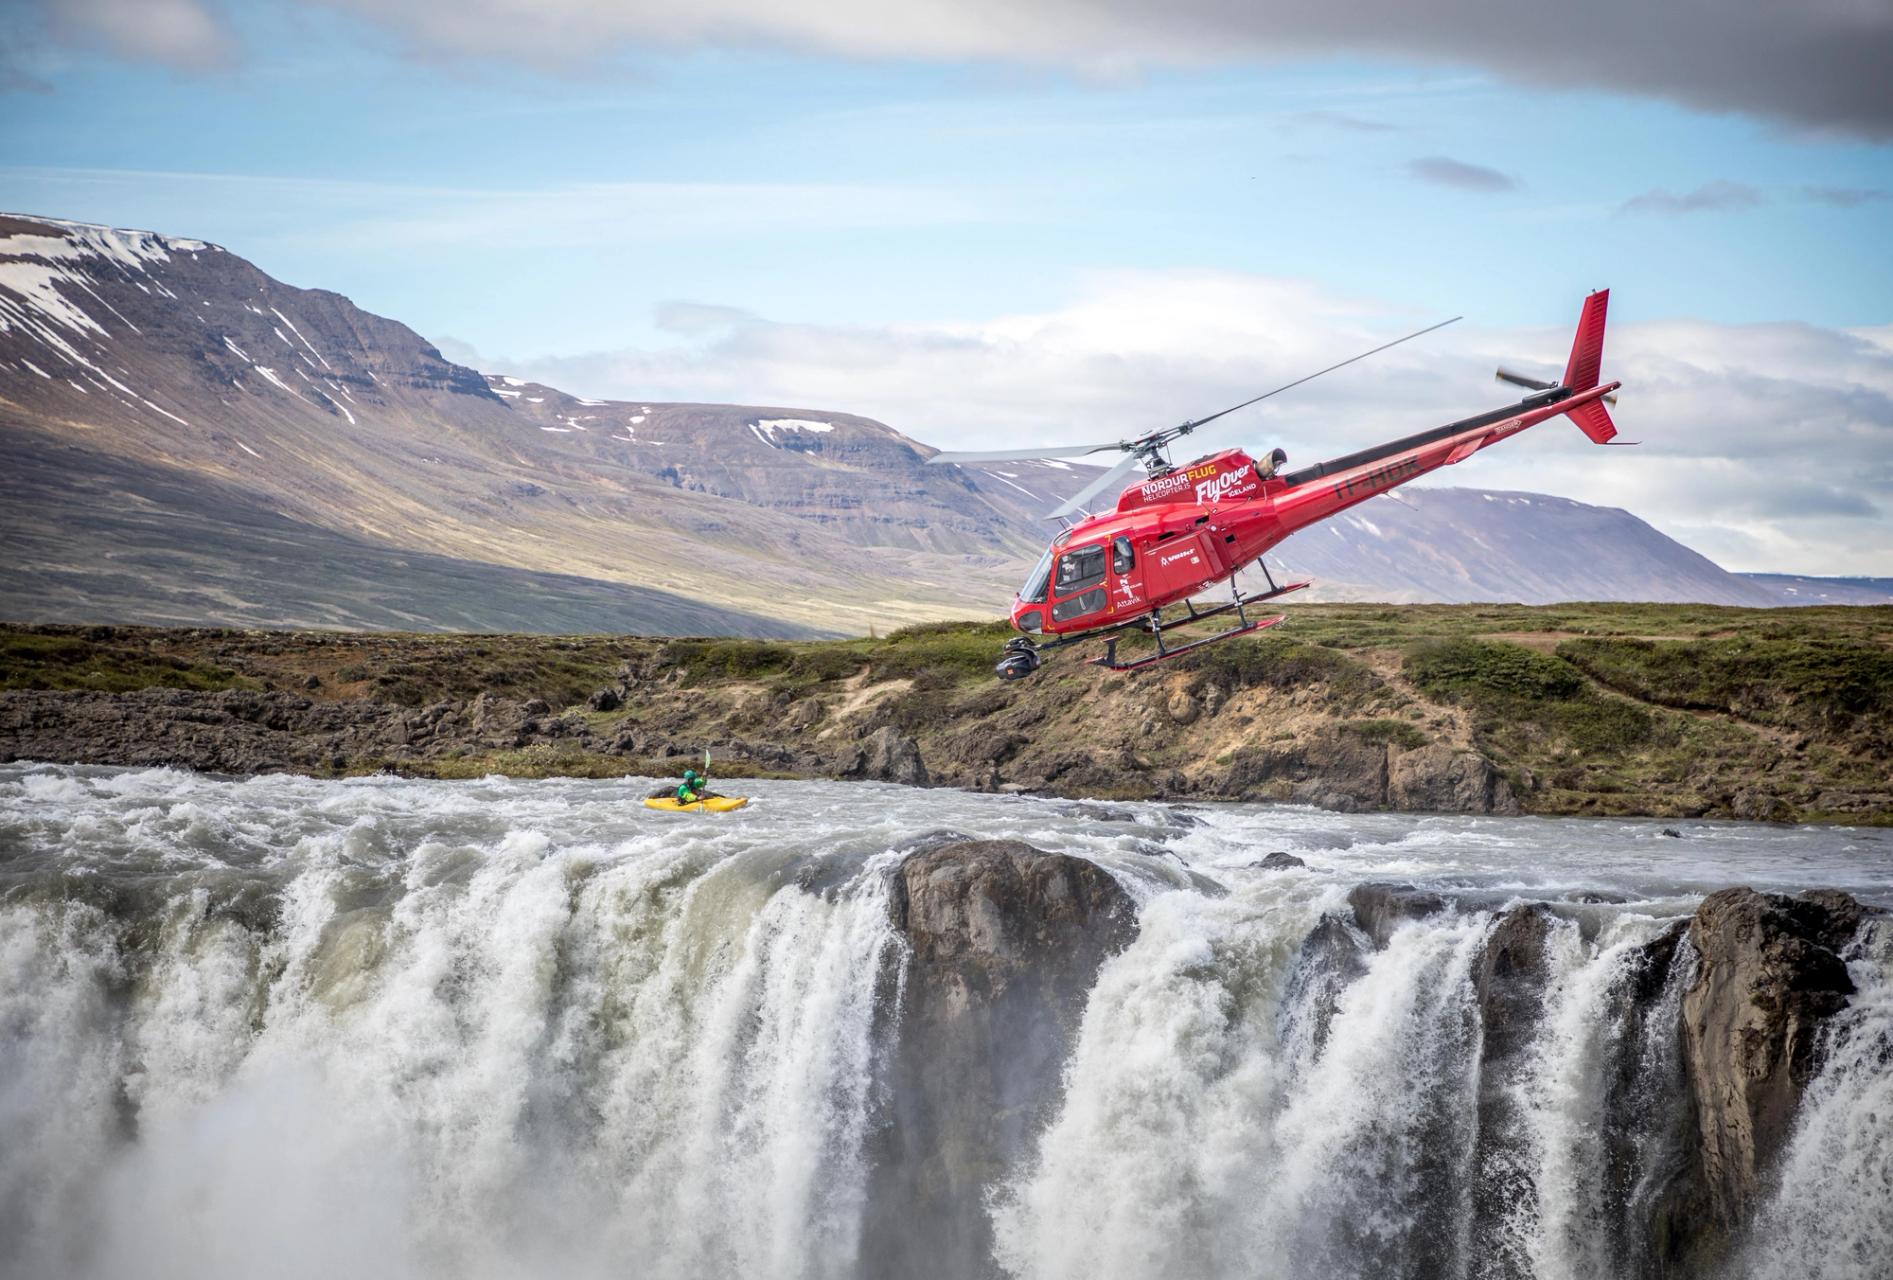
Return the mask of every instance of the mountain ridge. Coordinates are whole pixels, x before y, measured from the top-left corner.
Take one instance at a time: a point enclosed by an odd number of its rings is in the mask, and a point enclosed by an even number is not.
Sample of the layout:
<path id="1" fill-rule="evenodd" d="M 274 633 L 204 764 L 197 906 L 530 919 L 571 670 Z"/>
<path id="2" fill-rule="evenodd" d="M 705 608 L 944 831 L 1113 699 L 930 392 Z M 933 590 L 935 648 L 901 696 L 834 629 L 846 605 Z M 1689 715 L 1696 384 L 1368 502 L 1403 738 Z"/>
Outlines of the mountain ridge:
<path id="1" fill-rule="evenodd" d="M 928 468 L 934 448 L 864 416 L 811 408 L 603 400 L 456 364 L 412 328 L 362 310 L 338 292 L 289 286 L 212 242 L 24 215 L 0 214 L 0 428 L 13 469 L 3 526 L 26 553 L 0 569 L 16 620 L 445 628 L 643 630 L 666 635 L 693 628 L 743 635 L 860 633 L 1002 609 L 1053 529 L 1041 517 L 1098 471 L 1057 461 Z M 1271 560 L 1280 571 L 1316 576 L 1315 600 L 1547 602 L 1631 598 L 1756 606 L 1798 602 L 1793 590 L 1732 575 L 1628 513 L 1534 494 L 1403 487 L 1290 539 Z"/>

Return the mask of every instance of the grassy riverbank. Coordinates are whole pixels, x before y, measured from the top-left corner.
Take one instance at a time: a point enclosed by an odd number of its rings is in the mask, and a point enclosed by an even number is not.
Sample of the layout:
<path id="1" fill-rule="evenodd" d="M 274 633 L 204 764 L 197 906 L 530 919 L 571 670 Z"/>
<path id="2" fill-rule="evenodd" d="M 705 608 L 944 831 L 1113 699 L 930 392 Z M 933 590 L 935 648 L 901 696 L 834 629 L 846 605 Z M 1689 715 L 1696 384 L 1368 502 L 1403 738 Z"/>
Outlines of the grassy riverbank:
<path id="1" fill-rule="evenodd" d="M 1887 823 L 1893 806 L 1893 608 L 1757 609 L 1610 604 L 1554 606 L 1301 606 L 1278 630 L 1225 643 L 1143 672 L 1113 675 L 1061 652 L 1030 680 L 1005 685 L 990 670 L 1007 632 L 993 624 L 931 625 L 876 638 L 810 642 L 39 627 L 0 630 L 0 698 L 37 708 L 67 706 L 45 693 L 91 693 L 130 713 L 161 717 L 180 706 L 271 707 L 289 741 L 281 761 L 259 757 L 254 765 L 351 773 L 382 768 L 443 775 L 652 772 L 712 743 L 730 772 L 882 777 L 887 768 L 865 760 L 863 742 L 911 741 L 931 782 L 1097 796 L 1190 795 L 1304 800 L 1346 807 L 1521 809 L 1526 812 L 1736 816 Z M 9 720 L 0 748 L 17 757 L 60 745 L 44 710 Z M 107 745 L 74 740 L 66 757 L 102 759 Z M 306 752 L 308 736 L 327 730 L 337 741 Z M 152 699 L 150 689 L 179 689 L 183 702 Z"/>

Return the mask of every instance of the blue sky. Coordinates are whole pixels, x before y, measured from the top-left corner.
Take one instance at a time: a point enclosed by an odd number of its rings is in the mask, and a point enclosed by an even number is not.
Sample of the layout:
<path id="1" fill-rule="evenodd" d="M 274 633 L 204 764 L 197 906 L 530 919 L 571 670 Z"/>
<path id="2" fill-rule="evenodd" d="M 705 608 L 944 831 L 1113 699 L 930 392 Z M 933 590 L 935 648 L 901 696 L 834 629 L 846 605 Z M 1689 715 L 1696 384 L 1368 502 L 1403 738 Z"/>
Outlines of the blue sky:
<path id="1" fill-rule="evenodd" d="M 849 336 L 864 353 L 916 333 L 993 346 L 1024 317 L 1071 316 L 1127 278 L 1292 284 L 1269 331 L 1332 330 L 1337 346 L 1462 312 L 1476 333 L 1565 331 L 1585 290 L 1612 284 L 1614 325 L 1807 326 L 1829 335 L 1893 329 L 1893 112 L 1878 89 L 1825 94 L 1820 60 L 1757 89 L 1739 48 L 1687 83 L 1599 62 L 1519 76 L 1516 56 L 1424 32 L 1371 47 L 1313 30 L 1280 49 L 1246 28 L 1170 40 L 1162 6 L 1067 0 L 1049 35 L 922 4 L 890 6 L 914 21 L 863 34 L 840 6 L 781 14 L 721 0 L 711 35 L 658 6 L 567 0 L 552 34 L 536 31 L 517 0 L 479 0 L 449 29 L 426 6 L 154 0 L 147 30 L 111 0 L 35 0 L 10 19 L 14 53 L 0 74 L 0 207 L 210 238 L 294 284 L 335 289 L 490 368 L 556 372 L 577 392 L 750 401 L 770 396 L 881 415 L 923 439 L 969 443 L 1006 407 L 977 403 L 958 415 L 926 409 L 955 388 L 848 382 Z M 1003 431 L 1050 430 L 1095 399 L 1071 384 L 1053 386 Z M 1287 372 L 1302 350 L 1228 350 L 1230 391 Z M 1711 552 L 1766 568 L 1825 544 L 1819 538 L 1735 548 L 1730 538 Z M 790 334 L 818 336 L 762 369 L 729 334 L 767 324 L 775 352 Z M 1077 377 L 1143 341 L 1094 329 Z M 1161 389 L 1213 403 L 1226 390 L 1219 374 Z M 1831 561 L 1893 573 L 1893 543 Z M 1354 405 L 1363 432 L 1379 423 L 1376 406 Z"/>
<path id="2" fill-rule="evenodd" d="M 818 323 L 946 322 L 1056 304 L 1087 269 L 1205 267 L 1301 277 L 1428 314 L 1464 312 L 1494 324 L 1547 321 L 1587 287 L 1628 281 L 1620 315 L 1856 325 L 1893 321 L 1893 200 L 1822 204 L 1807 191 L 1883 191 L 1893 186 L 1889 146 L 1593 90 L 1546 91 L 1502 83 L 1480 69 L 1324 58 L 1257 67 L 1149 70 L 1108 81 L 1067 70 L 704 49 L 623 53 L 600 64 L 556 69 L 418 60 L 348 15 L 266 5 L 246 12 L 242 63 L 204 74 L 71 52 L 47 57 L 40 90 L 6 95 L 0 198 L 14 208 L 201 236 L 229 245 L 290 282 L 334 288 L 422 330 L 514 356 L 565 354 L 651 339 L 655 304 L 678 297 Z M 1753 189 L 1757 205 L 1688 213 L 1622 210 L 1651 190 L 1685 194 L 1719 182 Z M 1517 184 L 1510 190 L 1463 189 L 1413 176 L 1412 163 L 1437 156 L 1494 170 Z"/>

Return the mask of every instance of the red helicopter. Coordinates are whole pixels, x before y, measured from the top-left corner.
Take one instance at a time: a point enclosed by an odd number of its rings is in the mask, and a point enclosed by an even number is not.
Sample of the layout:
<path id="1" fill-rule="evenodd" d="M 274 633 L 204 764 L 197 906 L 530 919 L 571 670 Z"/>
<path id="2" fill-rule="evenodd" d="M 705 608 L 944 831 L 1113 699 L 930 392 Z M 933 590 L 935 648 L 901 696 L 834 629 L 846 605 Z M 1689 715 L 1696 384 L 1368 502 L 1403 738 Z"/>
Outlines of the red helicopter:
<path id="1" fill-rule="evenodd" d="M 1278 586 L 1261 558 L 1288 535 L 1435 469 L 1461 462 L 1480 450 L 1557 415 L 1568 415 L 1593 442 L 1609 445 L 1617 432 L 1606 408 L 1620 382 L 1598 383 L 1609 290 L 1587 296 L 1564 376 L 1550 383 L 1499 369 L 1498 379 L 1530 389 L 1530 394 L 1510 405 L 1284 474 L 1285 452 L 1275 448 L 1260 462 L 1236 448 L 1173 467 L 1167 445 L 1215 419 L 1453 322 L 1434 325 L 1216 413 L 1128 441 L 1066 448 L 937 454 L 929 463 L 946 464 L 1075 457 L 1115 450 L 1128 455 L 1047 518 L 1066 518 L 1142 464 L 1148 477 L 1123 489 L 1111 512 L 1087 516 L 1056 537 L 1012 604 L 1011 621 L 1022 634 L 1009 641 L 996 671 L 1004 679 L 1021 679 L 1039 668 L 1045 649 L 1104 638 L 1107 651 L 1091 661 L 1115 671 L 1136 670 L 1216 642 L 1278 625 L 1284 616 L 1250 620 L 1247 607 L 1311 585 L 1307 580 Z M 1166 643 L 1166 630 L 1232 612 L 1237 626 L 1180 646 Z M 1116 634 L 1135 626 L 1156 638 L 1155 655 L 1119 662 Z M 1260 567 L 1271 590 L 1244 596 L 1233 579 L 1251 562 Z M 1224 579 L 1231 583 L 1232 602 L 1200 610 L 1191 597 Z"/>

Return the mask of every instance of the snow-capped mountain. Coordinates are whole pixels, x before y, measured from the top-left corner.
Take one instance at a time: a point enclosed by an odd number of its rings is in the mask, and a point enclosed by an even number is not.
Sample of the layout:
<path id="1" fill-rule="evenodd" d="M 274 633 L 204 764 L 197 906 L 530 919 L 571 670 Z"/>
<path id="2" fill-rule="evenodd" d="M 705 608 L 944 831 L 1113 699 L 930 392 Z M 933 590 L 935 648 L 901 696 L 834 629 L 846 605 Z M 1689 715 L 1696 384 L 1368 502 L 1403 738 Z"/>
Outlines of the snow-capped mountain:
<path id="1" fill-rule="evenodd" d="M 1033 465 L 997 474 L 923 466 L 931 450 L 868 418 L 783 407 L 594 403 L 454 365 L 410 328 L 365 312 L 335 293 L 289 287 L 218 246 L 149 233 L 16 216 L 0 219 L 0 421 L 19 470 L 9 478 L 8 533 L 31 538 L 44 561 L 0 568 L 12 617 L 70 616 L 95 591 L 118 619 L 176 618 L 177 592 L 225 620 L 385 624 L 406 593 L 373 610 L 297 608 L 291 591 L 259 603 L 257 575 L 293 556 L 250 541 L 264 515 L 283 523 L 278 538 L 310 540 L 309 556 L 338 555 L 330 540 L 345 539 L 351 564 L 364 555 L 426 556 L 560 578 L 555 591 L 569 597 L 575 578 L 620 604 L 590 624 L 595 629 L 779 631 L 789 625 L 850 632 L 973 611 L 1007 594 L 1039 547 L 1038 512 L 1081 485 L 1084 469 Z M 188 552 L 154 562 L 172 526 L 155 520 L 138 533 L 139 572 L 101 561 L 101 527 L 123 524 L 117 497 L 128 477 L 147 480 L 154 493 L 128 495 L 131 510 L 173 509 L 191 527 Z M 509 604 L 484 599 L 477 616 L 538 630 L 529 589 Z M 361 565 L 356 600 L 373 598 L 378 574 Z M 425 625 L 444 603 L 434 600 L 410 625 Z M 444 625 L 464 625 L 464 609 L 443 613 Z M 706 627 L 704 608 L 733 615 Z M 670 593 L 641 601 L 623 588 Z M 230 545 L 208 546 L 221 522 Z M 140 595 L 171 601 L 153 612 Z"/>

